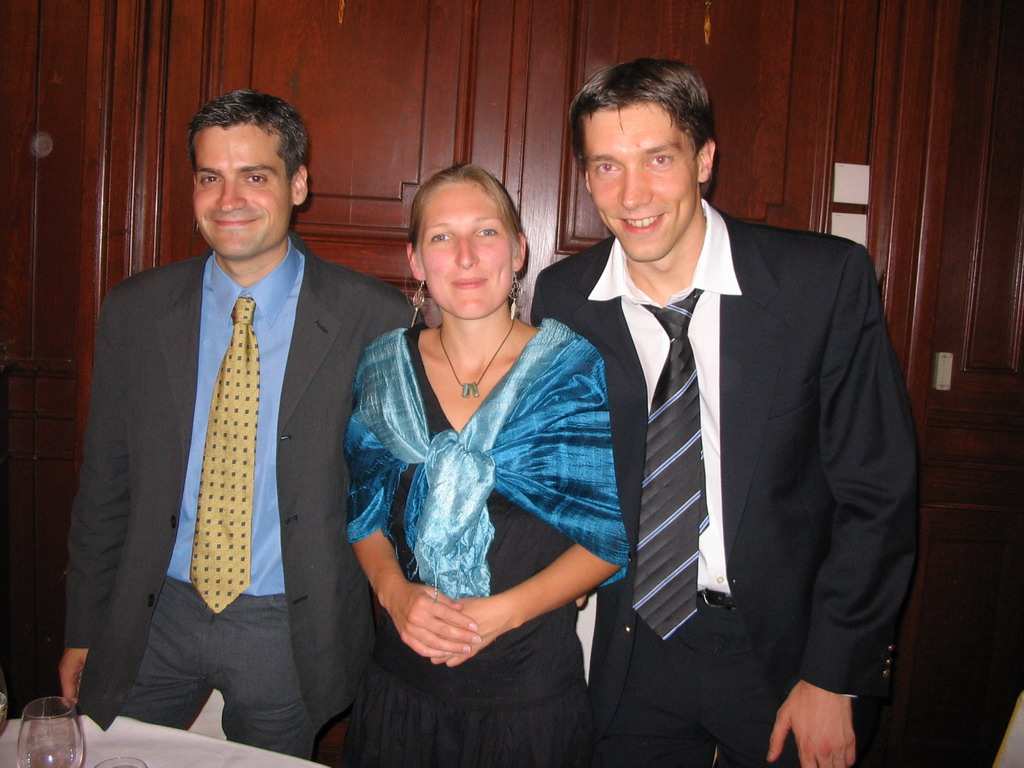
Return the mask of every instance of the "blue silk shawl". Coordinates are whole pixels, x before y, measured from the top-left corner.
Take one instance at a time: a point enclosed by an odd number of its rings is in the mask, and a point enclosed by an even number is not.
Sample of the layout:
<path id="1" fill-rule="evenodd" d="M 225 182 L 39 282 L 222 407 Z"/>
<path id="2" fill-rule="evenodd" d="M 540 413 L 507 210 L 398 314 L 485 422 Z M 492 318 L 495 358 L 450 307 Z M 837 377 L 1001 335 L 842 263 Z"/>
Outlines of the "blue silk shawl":
<path id="1" fill-rule="evenodd" d="M 422 398 L 402 328 L 380 337 L 364 351 L 356 376 L 356 406 L 346 434 L 345 451 L 351 474 L 348 537 L 353 543 L 380 529 L 389 536 L 392 505 L 399 478 L 408 466 L 416 464 L 404 516 L 406 539 L 414 554 L 420 578 L 453 598 L 490 595 L 490 575 L 486 557 L 494 531 L 485 502 L 493 489 L 608 562 L 625 565 L 628 547 L 617 498 L 603 360 L 590 343 L 556 321 L 547 320 L 506 374 L 459 433 L 451 429 L 430 438 Z M 606 584 L 622 577 L 622 568 Z"/>

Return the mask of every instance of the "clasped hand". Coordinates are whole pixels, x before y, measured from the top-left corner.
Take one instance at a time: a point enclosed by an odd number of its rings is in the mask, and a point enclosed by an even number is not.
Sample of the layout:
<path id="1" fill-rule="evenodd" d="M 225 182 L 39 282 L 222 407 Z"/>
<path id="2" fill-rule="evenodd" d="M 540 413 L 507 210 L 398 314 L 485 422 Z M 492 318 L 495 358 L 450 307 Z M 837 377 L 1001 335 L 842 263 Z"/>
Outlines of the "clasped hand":
<path id="1" fill-rule="evenodd" d="M 435 595 L 432 587 L 407 582 L 407 587 L 392 594 L 389 604 L 384 606 L 395 625 L 403 642 L 420 655 L 430 659 L 435 664 L 445 664 L 452 667 L 457 666 L 471 658 L 501 635 L 518 625 L 512 617 L 511 607 L 502 595 L 455 600 L 440 592 Z"/>
<path id="2" fill-rule="evenodd" d="M 440 592 L 435 593 L 433 587 L 406 582 L 401 586 L 391 591 L 382 605 L 393 621 L 403 642 L 418 654 L 441 663 L 457 654 L 470 655 L 483 641 L 476 621 L 463 612 L 464 605 Z"/>

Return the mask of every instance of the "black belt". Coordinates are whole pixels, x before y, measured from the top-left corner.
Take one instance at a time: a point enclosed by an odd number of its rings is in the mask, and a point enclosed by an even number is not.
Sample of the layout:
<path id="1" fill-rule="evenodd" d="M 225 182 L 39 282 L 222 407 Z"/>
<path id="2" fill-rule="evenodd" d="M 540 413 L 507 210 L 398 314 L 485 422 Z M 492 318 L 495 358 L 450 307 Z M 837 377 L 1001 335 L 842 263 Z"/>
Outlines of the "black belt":
<path id="1" fill-rule="evenodd" d="M 698 597 L 702 598 L 707 605 L 716 608 L 722 608 L 728 610 L 733 610 L 737 607 L 731 594 L 713 590 L 704 589 L 698 592 Z"/>

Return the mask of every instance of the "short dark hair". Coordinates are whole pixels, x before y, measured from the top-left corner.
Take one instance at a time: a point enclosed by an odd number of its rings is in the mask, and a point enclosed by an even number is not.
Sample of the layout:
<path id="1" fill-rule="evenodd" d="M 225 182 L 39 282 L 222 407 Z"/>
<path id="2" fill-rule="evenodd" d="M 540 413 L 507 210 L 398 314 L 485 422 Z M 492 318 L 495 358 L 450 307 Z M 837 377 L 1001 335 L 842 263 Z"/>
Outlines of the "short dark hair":
<path id="1" fill-rule="evenodd" d="M 199 109 L 189 123 L 188 148 L 191 164 L 195 169 L 195 137 L 200 131 L 212 127 L 229 128 L 238 125 L 254 125 L 268 134 L 279 138 L 278 155 L 284 160 L 287 177 L 290 181 L 304 161 L 308 142 L 308 135 L 300 113 L 291 105 L 280 98 L 249 89 L 239 89 L 210 100 Z"/>
<path id="2" fill-rule="evenodd" d="M 714 138 L 714 126 L 709 97 L 699 72 L 683 62 L 648 58 L 641 58 L 634 61 L 616 64 L 599 70 L 586 81 L 574 98 L 570 107 L 570 118 L 573 152 L 578 163 L 584 163 L 584 121 L 599 111 L 609 109 L 617 110 L 640 104 L 650 104 L 662 108 L 669 116 L 673 123 L 689 137 L 695 154 Z"/>

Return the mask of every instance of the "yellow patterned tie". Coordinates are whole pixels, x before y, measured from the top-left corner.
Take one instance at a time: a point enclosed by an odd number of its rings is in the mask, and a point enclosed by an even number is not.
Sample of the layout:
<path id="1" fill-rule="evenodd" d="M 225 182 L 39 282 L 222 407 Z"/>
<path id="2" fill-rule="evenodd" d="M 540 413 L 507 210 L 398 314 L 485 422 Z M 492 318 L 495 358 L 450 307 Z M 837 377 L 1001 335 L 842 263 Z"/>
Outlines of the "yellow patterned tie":
<path id="1" fill-rule="evenodd" d="M 234 327 L 231 341 L 220 368 L 212 397 L 202 468 L 190 578 L 212 611 L 218 614 L 248 587 L 250 576 L 251 526 L 259 394 L 259 350 L 252 324 L 256 305 L 253 299 L 241 296 L 236 301 L 232 315 Z"/>

